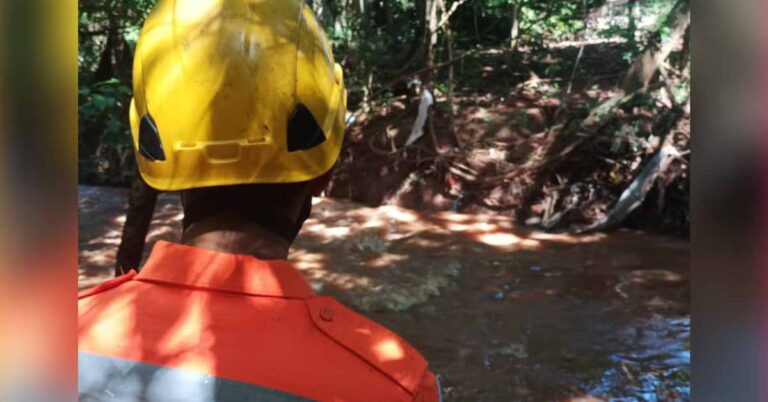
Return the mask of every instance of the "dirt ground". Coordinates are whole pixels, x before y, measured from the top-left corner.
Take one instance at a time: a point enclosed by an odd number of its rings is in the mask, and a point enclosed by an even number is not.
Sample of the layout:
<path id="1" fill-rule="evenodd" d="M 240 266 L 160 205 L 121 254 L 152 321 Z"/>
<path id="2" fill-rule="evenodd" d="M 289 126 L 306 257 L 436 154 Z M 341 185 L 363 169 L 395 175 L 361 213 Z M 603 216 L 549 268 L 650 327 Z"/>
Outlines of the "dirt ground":
<path id="1" fill-rule="evenodd" d="M 328 191 L 331 197 L 350 199 L 370 207 L 392 205 L 420 211 L 451 211 L 464 213 L 515 216 L 517 221 L 549 231 L 574 231 L 604 218 L 662 145 L 660 139 L 668 137 L 682 156 L 673 159 L 640 206 L 623 221 L 624 225 L 651 232 L 687 236 L 690 224 L 689 195 L 690 114 L 673 112 L 670 100 L 661 95 L 655 102 L 638 102 L 618 108 L 596 128 L 586 129 L 585 120 L 597 107 L 613 98 L 628 66 L 622 59 L 624 44 L 582 43 L 583 59 L 572 67 L 581 47 L 572 45 L 550 48 L 552 60 L 537 60 L 533 55 L 522 52 L 523 62 L 510 63 L 504 51 L 488 51 L 460 65 L 462 82 L 457 82 L 452 113 L 445 92 L 436 91 L 436 103 L 422 137 L 409 146 L 405 145 L 416 122 L 420 100 L 416 93 L 407 93 L 378 101 L 350 116 L 343 149 Z M 558 72 L 546 72 L 555 65 L 567 66 Z"/>
<path id="2" fill-rule="evenodd" d="M 690 363 L 689 244 L 679 239 L 628 231 L 578 236 L 548 234 L 516 228 L 508 217 L 451 213 L 420 213 L 393 206 L 370 208 L 344 201 L 319 199 L 292 252 L 291 259 L 318 293 L 330 294 L 400 334 L 422 352 L 440 377 L 446 401 L 690 401 Z M 125 214 L 126 189 L 82 186 L 79 195 L 79 288 L 91 287 L 111 276 Z M 181 211 L 176 194 L 162 194 L 148 238 L 147 253 L 156 240 L 178 240 L 180 233 Z"/>

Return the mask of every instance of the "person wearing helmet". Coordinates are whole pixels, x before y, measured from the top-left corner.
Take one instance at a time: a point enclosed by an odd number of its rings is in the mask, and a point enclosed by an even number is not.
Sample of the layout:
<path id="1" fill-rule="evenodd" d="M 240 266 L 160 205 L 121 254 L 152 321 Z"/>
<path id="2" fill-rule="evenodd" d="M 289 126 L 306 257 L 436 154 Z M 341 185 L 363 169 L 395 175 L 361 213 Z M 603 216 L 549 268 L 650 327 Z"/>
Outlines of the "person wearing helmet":
<path id="1" fill-rule="evenodd" d="M 339 156 L 344 134 L 346 99 L 342 72 L 311 10 L 298 0 L 161 0 L 147 19 L 136 48 L 130 121 L 138 168 L 145 182 L 160 191 L 180 191 L 184 210 L 182 243 L 158 242 L 140 273 L 134 271 L 79 294 L 79 400 L 84 401 L 335 401 L 406 401 L 435 402 L 441 400 L 439 384 L 422 356 L 400 337 L 330 298 L 317 296 L 287 260 L 288 249 L 311 211 L 311 198 L 321 193 Z"/>

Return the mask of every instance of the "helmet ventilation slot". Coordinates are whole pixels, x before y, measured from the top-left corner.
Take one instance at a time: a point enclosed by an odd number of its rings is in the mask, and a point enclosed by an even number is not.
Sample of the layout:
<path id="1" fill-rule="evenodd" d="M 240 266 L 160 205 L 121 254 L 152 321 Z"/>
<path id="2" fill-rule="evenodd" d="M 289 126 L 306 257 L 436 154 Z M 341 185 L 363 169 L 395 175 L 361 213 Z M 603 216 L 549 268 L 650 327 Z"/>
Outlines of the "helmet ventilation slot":
<path id="1" fill-rule="evenodd" d="M 159 161 L 165 161 L 166 159 L 159 133 L 155 122 L 149 114 L 147 114 L 141 119 L 139 131 L 139 139 L 138 144 L 139 154 L 152 162 Z"/>
<path id="2" fill-rule="evenodd" d="M 320 145 L 325 142 L 326 137 L 322 129 L 308 108 L 302 104 L 298 104 L 288 119 L 287 132 L 287 147 L 289 152 L 303 151 L 311 149 Z"/>

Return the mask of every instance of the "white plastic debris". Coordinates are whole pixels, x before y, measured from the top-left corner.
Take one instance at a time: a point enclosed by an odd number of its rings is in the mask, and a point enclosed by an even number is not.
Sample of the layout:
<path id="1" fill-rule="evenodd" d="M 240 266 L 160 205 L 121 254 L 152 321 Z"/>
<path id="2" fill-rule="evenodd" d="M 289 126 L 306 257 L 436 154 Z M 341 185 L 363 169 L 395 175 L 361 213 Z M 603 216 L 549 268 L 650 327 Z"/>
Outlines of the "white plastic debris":
<path id="1" fill-rule="evenodd" d="M 421 99 L 417 118 L 410 135 L 407 140 L 405 146 L 410 146 L 416 141 L 424 135 L 424 127 L 428 114 L 429 108 L 434 102 L 434 98 L 430 91 L 424 88 L 421 95 Z"/>

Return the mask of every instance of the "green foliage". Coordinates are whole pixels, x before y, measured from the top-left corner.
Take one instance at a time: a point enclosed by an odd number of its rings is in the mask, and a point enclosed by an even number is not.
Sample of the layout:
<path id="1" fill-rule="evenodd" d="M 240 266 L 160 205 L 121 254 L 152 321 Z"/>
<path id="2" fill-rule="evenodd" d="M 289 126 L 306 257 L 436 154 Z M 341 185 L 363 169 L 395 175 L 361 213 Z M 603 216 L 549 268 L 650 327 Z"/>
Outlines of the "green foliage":
<path id="1" fill-rule="evenodd" d="M 88 74 L 95 72 L 101 60 L 104 47 L 110 34 L 120 41 L 125 41 L 132 50 L 139 35 L 140 28 L 152 7 L 156 4 L 157 0 L 80 0 L 79 5 L 79 50 L 78 57 L 79 61 L 80 79 L 87 81 L 91 78 Z"/>
<path id="2" fill-rule="evenodd" d="M 522 30 L 524 31 L 526 36 L 533 45 L 537 45 L 546 41 L 553 42 L 572 39 L 577 33 L 584 29 L 583 17 L 579 14 L 580 2 L 560 2 L 557 7 L 553 7 L 551 3 L 545 2 L 536 2 L 530 1 L 521 7 Z"/>
<path id="3" fill-rule="evenodd" d="M 79 141 L 80 177 L 85 180 L 109 183 L 122 183 L 126 174 L 133 170 L 133 158 L 126 156 L 126 150 L 130 150 L 130 135 L 128 123 L 128 103 L 131 97 L 130 86 L 133 53 L 143 22 L 157 0 L 81 0 L 79 4 L 79 49 L 78 53 L 79 71 L 79 124 L 78 137 Z"/>
<path id="4" fill-rule="evenodd" d="M 638 24 L 636 32 L 628 32 L 627 10 L 607 5 L 606 0 L 564 1 L 538 0 L 445 0 L 445 10 L 454 10 L 449 21 L 438 30 L 434 50 L 434 63 L 447 65 L 450 58 L 462 57 L 460 62 L 452 64 L 456 68 L 454 86 L 457 93 L 488 92 L 488 87 L 511 86 L 533 73 L 539 76 L 567 82 L 571 74 L 576 53 L 562 52 L 554 56 L 553 44 L 589 38 L 639 38 L 637 43 L 624 49 L 621 57 L 629 61 L 647 46 L 654 31 L 662 41 L 667 33 L 664 17 L 678 2 L 671 0 L 638 0 L 639 16 L 659 16 L 651 23 Z M 426 74 L 428 30 L 427 0 L 306 0 L 316 11 L 332 45 L 337 60 L 344 68 L 350 110 L 369 108 L 364 99 L 390 103 L 394 99 L 413 92 L 404 83 L 412 79 L 431 80 L 430 84 L 441 98 L 448 93 L 447 68 L 436 69 L 433 77 Z M 81 0 L 79 11 L 79 32 L 80 124 L 81 158 L 92 163 L 99 163 L 95 150 L 103 148 L 118 149 L 130 145 L 127 115 L 133 54 L 143 22 L 157 0 Z M 541 96 L 560 97 L 564 91 L 552 84 Z M 607 18 L 608 25 L 594 25 L 595 15 L 604 15 L 607 8 L 613 10 Z M 686 86 L 673 88 L 675 99 L 684 99 L 688 90 Z M 453 41 L 452 56 L 449 55 L 445 29 L 451 29 Z M 506 54 L 507 60 L 504 68 L 497 64 Z M 440 22 L 445 16 L 439 12 L 437 17 Z M 520 115 L 519 121 L 529 117 Z"/>
<path id="5" fill-rule="evenodd" d="M 102 143 L 109 146 L 119 146 L 129 143 L 127 134 L 129 130 L 127 118 L 114 118 L 123 115 L 127 107 L 126 103 L 130 96 L 130 88 L 115 78 L 89 86 L 80 86 L 79 91 L 79 114 L 81 135 L 85 135 L 89 127 L 100 126 L 103 120 L 103 129 L 101 135 Z"/>
<path id="6" fill-rule="evenodd" d="M 111 79 L 91 85 L 81 85 L 79 89 L 79 163 L 79 172 L 81 179 L 92 182 L 105 183 L 124 183 L 126 179 L 135 169 L 135 163 L 129 152 L 132 148 L 130 138 L 130 129 L 128 123 L 128 103 L 131 95 L 129 87 L 117 79 Z"/>
<path id="7" fill-rule="evenodd" d="M 683 104 L 687 102 L 690 97 L 690 83 L 686 81 L 682 81 L 671 86 L 672 94 L 675 102 L 679 104 Z"/>

